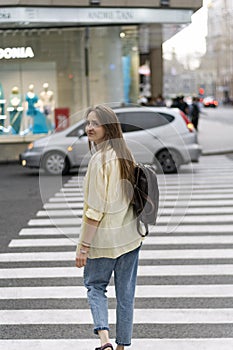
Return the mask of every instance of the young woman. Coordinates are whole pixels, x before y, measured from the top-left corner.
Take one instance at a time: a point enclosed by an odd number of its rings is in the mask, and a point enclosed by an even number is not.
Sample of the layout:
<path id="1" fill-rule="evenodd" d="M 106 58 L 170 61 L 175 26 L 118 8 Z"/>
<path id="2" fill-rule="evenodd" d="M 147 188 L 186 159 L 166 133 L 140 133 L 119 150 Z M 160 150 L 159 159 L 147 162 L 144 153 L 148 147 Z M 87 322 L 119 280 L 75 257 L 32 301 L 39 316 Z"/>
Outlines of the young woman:
<path id="1" fill-rule="evenodd" d="M 136 220 L 131 203 L 134 178 L 134 159 L 124 140 L 119 122 L 113 110 L 103 105 L 99 105 L 86 111 L 86 130 L 91 151 L 95 151 L 90 160 L 84 183 L 84 207 L 83 222 L 79 242 L 77 248 L 76 265 L 79 269 L 84 266 L 84 283 L 87 290 L 88 300 L 91 310 L 94 323 L 94 333 L 99 335 L 101 346 L 95 350 L 112 350 L 113 347 L 109 340 L 108 307 L 105 293 L 113 272 L 117 304 L 116 311 L 116 350 L 122 350 L 131 344 L 133 321 L 134 298 L 136 282 L 139 250 L 143 239 L 137 232 Z"/>

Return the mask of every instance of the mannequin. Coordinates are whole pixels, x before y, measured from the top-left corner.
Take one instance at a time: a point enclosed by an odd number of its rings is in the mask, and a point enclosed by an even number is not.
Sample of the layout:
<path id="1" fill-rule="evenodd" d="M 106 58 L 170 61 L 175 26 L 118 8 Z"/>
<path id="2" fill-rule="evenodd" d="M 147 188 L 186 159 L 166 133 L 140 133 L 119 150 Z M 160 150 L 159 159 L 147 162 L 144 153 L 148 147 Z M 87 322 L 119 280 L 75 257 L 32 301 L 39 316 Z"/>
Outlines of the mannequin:
<path id="1" fill-rule="evenodd" d="M 36 112 L 36 104 L 38 101 L 38 96 L 35 94 L 34 89 L 34 85 L 32 84 L 30 84 L 28 88 L 28 92 L 26 94 L 25 98 L 26 104 L 25 102 L 26 115 L 24 115 L 21 123 L 21 127 L 20 134 L 24 135 L 30 133 L 28 132 L 32 131 L 34 120 L 34 119 Z"/>
<path id="2" fill-rule="evenodd" d="M 39 107 L 39 100 L 37 95 L 34 91 L 34 85 L 30 84 L 28 88 L 28 91 L 25 98 L 26 102 L 27 110 L 26 115 L 31 118 L 30 122 L 29 131 L 32 131 L 33 134 L 46 133 L 48 133 L 47 119 L 44 113 L 41 112 L 38 107 Z M 29 130 L 25 130 L 26 132 Z"/>
<path id="3" fill-rule="evenodd" d="M 36 111 L 36 110 L 35 106 L 38 101 L 38 96 L 35 94 L 34 89 L 34 85 L 32 84 L 30 84 L 28 88 L 28 91 L 26 95 L 27 109 L 26 115 L 33 117 Z"/>
<path id="4" fill-rule="evenodd" d="M 10 97 L 10 103 L 8 108 L 7 109 L 9 113 L 10 123 L 10 124 L 12 128 L 12 133 L 16 133 L 17 134 L 19 133 L 20 127 L 23 111 L 22 102 L 22 98 L 19 92 L 19 88 L 16 86 L 12 88 L 12 89 Z"/>
<path id="5" fill-rule="evenodd" d="M 42 107 L 42 112 L 44 113 L 48 120 L 48 125 L 50 130 L 54 129 L 54 124 L 55 126 L 54 119 L 54 113 L 53 115 L 54 109 L 54 95 L 53 91 L 49 90 L 49 85 L 48 83 L 44 83 L 42 92 L 40 94 L 40 99 Z"/>

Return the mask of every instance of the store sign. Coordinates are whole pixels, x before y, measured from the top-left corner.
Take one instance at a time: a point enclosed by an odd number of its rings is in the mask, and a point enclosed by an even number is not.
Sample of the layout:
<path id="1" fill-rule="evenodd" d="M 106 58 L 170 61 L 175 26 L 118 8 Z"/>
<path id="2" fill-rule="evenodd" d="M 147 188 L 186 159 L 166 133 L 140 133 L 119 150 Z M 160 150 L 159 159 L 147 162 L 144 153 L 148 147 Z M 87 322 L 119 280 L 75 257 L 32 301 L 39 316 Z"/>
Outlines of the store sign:
<path id="1" fill-rule="evenodd" d="M 101 21 L 105 20 L 122 21 L 122 20 L 127 22 L 129 19 L 129 21 L 134 19 L 135 18 L 135 14 L 134 11 L 130 10 L 110 10 L 112 11 L 106 10 L 101 10 L 100 12 L 98 8 L 97 10 L 88 12 L 89 19 L 93 20 L 97 20 Z"/>
<path id="2" fill-rule="evenodd" d="M 190 23 L 193 12 L 193 9 L 161 8 L 94 8 L 92 7 L 88 8 L 74 7 L 76 8 L 48 7 L 12 7 L 8 8 L 0 8 L 0 27 L 5 28 L 13 24 L 14 28 L 18 27 L 19 28 L 42 27 L 46 25 L 46 27 L 58 26 L 85 25 L 93 25 L 104 24 L 108 25 L 117 24 L 169 23 Z"/>
<path id="3" fill-rule="evenodd" d="M 0 48 L 0 59 L 15 59 L 28 58 L 32 58 L 34 57 L 34 53 L 32 48 L 30 47 L 15 47 L 11 48 Z"/>

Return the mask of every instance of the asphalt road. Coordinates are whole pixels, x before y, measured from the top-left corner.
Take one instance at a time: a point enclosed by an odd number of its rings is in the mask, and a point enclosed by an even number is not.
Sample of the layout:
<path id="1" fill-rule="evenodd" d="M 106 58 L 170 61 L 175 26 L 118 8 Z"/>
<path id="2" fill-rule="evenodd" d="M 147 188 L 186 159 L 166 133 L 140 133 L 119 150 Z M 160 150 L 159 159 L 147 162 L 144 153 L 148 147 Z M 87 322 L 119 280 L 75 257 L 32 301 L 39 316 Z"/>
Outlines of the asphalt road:
<path id="1" fill-rule="evenodd" d="M 173 340 L 180 341 L 180 348 L 188 349 L 193 340 L 203 342 L 208 338 L 208 345 L 204 348 L 217 350 L 222 348 L 215 338 L 219 338 L 225 350 L 233 348 L 233 342 L 226 348 L 226 341 L 233 339 L 233 329 L 230 317 L 233 297 L 232 282 L 233 247 L 232 234 L 232 207 L 233 195 L 231 174 L 232 170 L 232 154 L 225 156 L 201 157 L 200 163 L 181 168 L 181 184 L 183 188 L 177 198 L 176 176 L 167 176 L 166 182 L 169 187 L 168 198 L 166 202 L 168 212 L 161 215 L 158 232 L 151 233 L 143 246 L 140 264 L 141 273 L 138 278 L 138 285 L 143 291 L 143 298 L 137 297 L 135 306 L 139 317 L 144 317 L 144 313 L 148 312 L 147 323 L 141 323 L 141 318 L 136 322 L 134 330 L 134 342 L 138 343 L 144 337 L 142 345 L 149 344 L 148 349 L 173 349 Z M 65 340 L 67 346 L 73 347 L 71 341 L 75 339 L 77 348 L 84 349 L 94 348 L 96 341 L 92 336 L 92 325 L 81 320 L 78 324 L 74 324 L 80 308 L 84 319 L 88 309 L 86 297 L 69 294 L 75 287 L 75 294 L 82 285 L 82 279 L 76 270 L 69 275 L 73 266 L 74 247 L 70 245 L 71 241 L 66 237 L 54 236 L 54 241 L 42 234 L 46 227 L 42 222 L 46 217 L 37 217 L 30 229 L 39 229 L 39 233 L 26 236 L 19 236 L 19 231 L 23 228 L 28 228 L 28 223 L 51 197 L 60 190 L 62 184 L 68 181 L 70 177 L 58 177 L 46 176 L 34 170 L 25 169 L 16 164 L 1 164 L 0 169 L 0 202 L 1 214 L 0 253 L 16 254 L 12 261 L 1 262 L 2 273 L 9 273 L 9 276 L 2 276 L 2 298 L 0 302 L 1 316 L 0 335 L 1 339 L 9 340 L 14 348 L 24 339 L 24 349 L 35 347 L 36 341 L 40 339 L 45 350 L 45 340 L 53 340 L 54 346 L 50 345 L 50 350 L 62 348 L 60 341 Z M 229 133 L 231 113 L 226 114 L 222 121 L 216 120 L 222 109 L 209 111 L 201 117 L 199 137 L 211 151 L 215 148 L 221 125 L 222 144 L 229 149 L 232 145 L 232 139 L 225 136 Z M 175 232 L 167 232 L 168 220 L 175 204 L 183 202 L 190 190 L 194 191 L 189 211 Z M 60 294 L 46 295 L 46 290 L 50 291 L 54 287 L 59 294 L 65 287 L 65 297 Z M 56 261 L 47 261 L 46 257 L 56 252 Z M 155 290 L 154 298 L 146 297 L 145 292 Z M 69 313 L 72 318 L 64 321 L 63 312 Z M 16 298 L 9 298 L 8 292 L 15 290 Z M 23 295 L 26 290 L 34 293 L 32 298 Z M 45 260 L 37 261 L 38 254 L 43 254 Z M 28 261 L 26 257 L 29 252 L 35 260 Z M 110 298 L 110 308 L 115 307 L 115 301 Z M 68 217 L 59 218 L 55 216 L 52 220 L 67 220 Z M 38 324 L 32 319 L 32 314 L 39 318 Z M 37 246 L 39 239 L 47 245 Z M 49 316 L 52 311 L 56 314 L 54 320 Z M 63 254 L 71 256 L 63 262 Z M 161 323 L 165 313 L 167 319 Z M 159 274 L 160 269 L 168 271 Z M 149 257 L 153 250 L 153 260 Z M 143 273 L 149 269 L 150 275 Z M 160 346 L 151 341 L 159 341 Z M 21 261 L 22 255 L 25 260 Z M 159 321 L 155 322 L 156 316 Z"/>
<path id="2" fill-rule="evenodd" d="M 233 195 L 232 182 L 232 162 L 227 156 L 205 156 L 191 167 L 186 166 L 181 169 L 179 178 L 175 175 L 159 176 L 161 192 L 161 211 L 155 231 L 151 230 L 150 234 L 144 243 L 140 255 L 140 270 L 138 278 L 135 308 L 136 317 L 133 337 L 134 349 L 141 349 L 145 343 L 148 350 L 161 349 L 174 349 L 173 344 L 179 342 L 179 349 L 204 348 L 204 342 L 208 338 L 205 350 L 233 349 L 232 307 L 233 293 L 232 283 L 233 279 L 232 270 L 233 263 L 232 210 Z M 82 286 L 82 271 L 75 269 L 74 264 L 75 239 L 78 227 L 78 220 L 74 205 L 79 202 L 77 192 L 77 180 L 73 178 L 63 190 L 68 192 L 66 198 L 57 194 L 49 201 L 51 213 L 44 211 L 35 218 L 34 212 L 29 225 L 24 225 L 24 234 L 15 236 L 5 254 L 1 254 L 0 337 L 0 347 L 4 349 L 19 349 L 19 343 L 25 349 L 36 348 L 40 342 L 40 348 L 53 350 L 73 348 L 73 339 L 77 349 L 88 350 L 98 345 L 93 335 L 85 291 Z M 39 191 L 36 195 L 41 195 L 44 183 L 47 190 L 40 205 L 45 201 L 45 195 L 49 197 L 57 185 L 55 178 L 42 176 L 38 178 Z M 32 174 L 26 176 L 19 172 L 20 183 L 25 185 L 27 180 L 36 176 Z M 66 230 L 66 236 L 61 231 L 51 235 L 47 231 L 58 227 Z M 115 299 L 110 297 L 110 309 L 115 307 Z M 68 203 L 72 209 L 70 213 L 64 213 Z M 63 205 L 63 215 L 60 209 L 56 209 L 59 203 Z M 231 341 L 229 347 L 225 346 L 227 340 Z M 14 171 L 12 167 L 12 173 L 17 173 L 17 165 Z M 17 180 L 11 175 L 10 181 Z M 32 181 L 30 186 L 32 191 L 34 185 Z M 222 347 L 216 339 L 220 339 Z M 50 344 L 44 344 L 50 339 Z M 60 344 L 64 339 L 65 345 Z M 76 197 L 76 203 L 72 200 Z M 142 338 L 142 344 L 138 345 Z M 175 225 L 176 229 L 171 231 Z"/>
<path id="3" fill-rule="evenodd" d="M 60 189 L 63 183 L 69 179 L 69 176 L 59 177 L 55 178 L 50 176 L 40 175 L 38 170 L 23 169 L 19 164 L 0 164 L 0 225 L 1 229 L 0 240 L 0 252 L 4 252 L 6 250 L 9 243 L 12 238 L 17 237 L 18 233 L 21 228 L 26 226 L 28 221 L 33 217 L 34 217 L 37 211 L 42 208 L 44 202 Z"/>

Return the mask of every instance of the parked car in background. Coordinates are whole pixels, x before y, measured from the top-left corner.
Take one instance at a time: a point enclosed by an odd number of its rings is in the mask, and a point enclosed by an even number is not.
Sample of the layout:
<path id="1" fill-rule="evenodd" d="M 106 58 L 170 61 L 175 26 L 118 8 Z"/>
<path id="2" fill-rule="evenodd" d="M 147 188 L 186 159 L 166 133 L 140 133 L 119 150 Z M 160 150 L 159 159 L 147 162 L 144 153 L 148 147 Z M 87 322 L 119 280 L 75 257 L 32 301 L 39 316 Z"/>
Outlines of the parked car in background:
<path id="1" fill-rule="evenodd" d="M 186 164 L 193 161 L 197 162 L 201 153 L 201 148 L 197 141 L 197 135 L 192 124 L 184 113 L 177 108 L 155 107 L 125 107 L 114 109 L 120 121 L 123 133 L 127 143 L 134 155 L 137 162 L 153 164 L 164 173 L 175 173 L 182 164 Z M 26 151 L 20 155 L 20 161 L 23 166 L 31 168 L 43 168 L 47 173 L 56 175 L 61 173 L 65 174 L 72 168 L 83 166 L 87 165 L 90 158 L 87 137 L 85 131 L 85 121 L 83 119 L 65 130 L 37 140 L 29 145 Z"/>
<path id="2" fill-rule="evenodd" d="M 210 107 L 214 108 L 218 107 L 218 101 L 212 96 L 207 96 L 209 97 L 205 97 L 203 100 L 203 106 L 206 107 Z"/>

